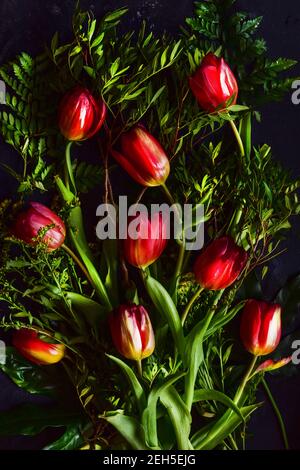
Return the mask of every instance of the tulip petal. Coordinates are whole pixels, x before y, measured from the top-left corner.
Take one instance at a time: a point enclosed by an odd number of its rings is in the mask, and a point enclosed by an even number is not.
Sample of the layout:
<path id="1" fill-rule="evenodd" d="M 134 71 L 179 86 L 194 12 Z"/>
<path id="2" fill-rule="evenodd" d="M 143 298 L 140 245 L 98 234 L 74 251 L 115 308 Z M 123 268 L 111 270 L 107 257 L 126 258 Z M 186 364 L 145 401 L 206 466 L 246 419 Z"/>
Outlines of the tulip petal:
<path id="1" fill-rule="evenodd" d="M 288 364 L 292 361 L 292 357 L 291 356 L 289 357 L 280 359 L 280 360 L 275 361 L 271 359 L 265 361 L 256 368 L 255 373 L 262 372 L 266 372 L 278 369 Z"/>
<path id="2" fill-rule="evenodd" d="M 259 356 L 266 355 L 274 351 L 279 343 L 281 334 L 281 309 L 280 305 L 249 299 L 246 304 L 242 313 L 240 332 L 241 338 L 246 349 L 255 356 Z"/>
<path id="3" fill-rule="evenodd" d="M 158 186 L 164 183 L 168 176 L 170 171 L 170 166 L 169 161 L 164 151 L 158 141 L 148 132 L 142 126 L 136 126 L 121 136 L 121 152 L 112 149 L 112 155 L 125 170 L 134 179 L 140 184 L 144 186 Z"/>

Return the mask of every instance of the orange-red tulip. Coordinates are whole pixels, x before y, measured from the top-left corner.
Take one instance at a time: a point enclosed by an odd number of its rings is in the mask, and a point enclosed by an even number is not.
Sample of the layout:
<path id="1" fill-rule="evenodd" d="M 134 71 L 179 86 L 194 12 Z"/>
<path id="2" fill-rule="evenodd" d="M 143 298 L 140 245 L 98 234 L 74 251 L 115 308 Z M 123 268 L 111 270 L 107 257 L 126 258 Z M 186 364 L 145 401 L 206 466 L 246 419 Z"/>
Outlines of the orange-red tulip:
<path id="1" fill-rule="evenodd" d="M 13 336 L 13 344 L 16 349 L 27 359 L 32 362 L 39 365 L 49 365 L 54 364 L 58 362 L 64 357 L 65 353 L 65 347 L 63 344 L 53 343 L 49 343 L 39 338 L 37 332 L 29 329 L 24 328 L 15 332 Z"/>

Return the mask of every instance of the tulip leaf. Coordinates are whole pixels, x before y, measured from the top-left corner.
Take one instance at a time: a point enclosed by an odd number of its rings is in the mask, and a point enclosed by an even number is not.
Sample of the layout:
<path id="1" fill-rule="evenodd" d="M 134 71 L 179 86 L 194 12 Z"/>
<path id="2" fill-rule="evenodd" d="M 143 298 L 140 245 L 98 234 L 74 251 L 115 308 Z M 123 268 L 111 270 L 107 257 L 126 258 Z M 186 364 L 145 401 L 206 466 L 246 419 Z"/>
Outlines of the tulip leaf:
<path id="1" fill-rule="evenodd" d="M 70 302 L 73 309 L 85 318 L 86 321 L 93 329 L 95 336 L 98 337 L 101 323 L 106 320 L 107 308 L 103 306 L 97 302 L 81 294 L 73 292 L 67 292 L 65 295 L 66 300 Z"/>
<path id="2" fill-rule="evenodd" d="M 249 159 L 251 155 L 252 145 L 252 116 L 251 112 L 247 112 L 242 118 L 240 122 L 240 134 L 244 145 L 245 155 L 247 159 Z"/>
<path id="3" fill-rule="evenodd" d="M 70 227 L 69 231 L 71 239 L 85 266 L 93 283 L 98 295 L 104 306 L 110 311 L 112 307 L 111 303 L 108 297 L 107 292 L 98 272 L 93 264 L 91 252 L 86 238 L 83 221 L 83 216 L 81 208 L 78 203 L 70 210 L 69 219 L 69 223 Z M 55 180 L 61 195 L 67 204 L 72 204 L 75 200 L 75 196 L 64 184 L 60 177 L 56 177 Z"/>
<path id="4" fill-rule="evenodd" d="M 195 382 L 200 365 L 204 359 L 203 348 L 203 343 L 205 339 L 205 335 L 215 312 L 215 307 L 217 304 L 219 299 L 222 295 L 223 291 L 221 290 L 215 296 L 214 304 L 208 312 L 203 320 L 197 323 L 186 339 L 186 347 L 185 351 L 186 359 L 186 363 L 189 364 L 189 369 L 185 379 L 185 400 L 189 409 L 191 409 L 193 400 Z"/>
<path id="5" fill-rule="evenodd" d="M 199 389 L 201 390 L 195 390 L 194 395 L 193 402 L 204 401 L 210 401 L 208 400 L 218 401 L 234 411 L 234 412 L 238 414 L 243 421 L 244 417 L 239 408 L 230 397 L 219 391 L 213 390 L 203 389 Z"/>
<path id="6" fill-rule="evenodd" d="M 256 404 L 254 405 L 246 406 L 240 409 L 243 419 L 237 414 L 232 412 L 231 410 L 227 410 L 223 416 L 219 419 L 208 425 L 203 428 L 192 437 L 191 441 L 194 448 L 198 450 L 210 450 L 214 449 L 229 435 L 245 420 L 261 405 Z"/>
<path id="7" fill-rule="evenodd" d="M 61 427 L 69 425 L 77 425 L 83 421 L 83 418 L 79 411 L 58 406 L 52 405 L 43 406 L 37 405 L 25 404 L 9 410 L 1 412 L 0 429 L 0 435 L 10 436 L 21 435 L 32 436 L 39 433 L 48 427 Z"/>
<path id="8" fill-rule="evenodd" d="M 149 295 L 153 303 L 158 311 L 165 319 L 169 326 L 175 343 L 183 359 L 184 357 L 184 338 L 183 331 L 179 315 L 175 305 L 171 297 L 165 288 L 156 280 L 147 274 L 145 277 L 145 285 Z"/>
<path id="9" fill-rule="evenodd" d="M 178 448 L 180 450 L 192 450 L 193 448 L 191 443 L 189 437 L 191 426 L 191 416 L 189 411 L 187 407 L 176 390 L 173 386 L 169 386 L 161 391 L 160 398 L 161 401 L 167 410 L 175 432 Z"/>
<path id="10" fill-rule="evenodd" d="M 146 406 L 146 398 L 145 393 L 141 385 L 132 369 L 124 362 L 120 359 L 112 355 L 106 354 L 107 358 L 108 357 L 120 367 L 128 380 L 131 387 L 133 393 L 136 399 L 139 410 L 141 414 L 142 414 Z"/>
<path id="11" fill-rule="evenodd" d="M 85 442 L 82 435 L 81 430 L 81 426 L 76 425 L 68 425 L 65 430 L 62 436 L 53 442 L 44 447 L 43 450 L 78 450 Z"/>
<path id="12" fill-rule="evenodd" d="M 53 365 L 45 367 L 41 367 L 28 361 L 24 358 L 12 347 L 7 346 L 5 351 L 6 355 L 6 360 L 5 364 L 0 363 L 0 368 L 17 386 L 30 393 L 33 394 L 56 396 L 67 386 L 69 394 L 70 385 L 60 365 Z"/>
<path id="13" fill-rule="evenodd" d="M 223 309 L 214 317 L 210 325 L 205 334 L 204 339 L 206 340 L 216 332 L 222 328 L 231 321 L 232 321 L 245 304 L 245 302 L 241 302 L 235 306 L 227 312 L 225 313 Z"/>
<path id="14" fill-rule="evenodd" d="M 160 398 L 163 391 L 172 385 L 186 374 L 184 373 L 180 373 L 167 377 L 163 382 L 158 384 L 153 387 L 149 394 L 148 399 L 147 407 L 144 411 L 142 418 L 142 422 L 145 430 L 146 440 L 149 447 L 153 449 L 158 449 L 157 419 L 157 403 Z"/>
<path id="15" fill-rule="evenodd" d="M 105 281 L 105 287 L 108 293 L 110 299 L 114 307 L 119 305 L 118 292 L 118 240 L 108 240 L 103 241 L 103 253 L 106 261 L 107 271 Z"/>
<path id="16" fill-rule="evenodd" d="M 131 446 L 135 450 L 149 450 L 149 447 L 147 447 L 144 436 L 144 429 L 140 423 L 133 417 L 124 415 L 121 410 L 112 415 L 103 417 L 106 421 L 116 428 L 117 430 Z"/>

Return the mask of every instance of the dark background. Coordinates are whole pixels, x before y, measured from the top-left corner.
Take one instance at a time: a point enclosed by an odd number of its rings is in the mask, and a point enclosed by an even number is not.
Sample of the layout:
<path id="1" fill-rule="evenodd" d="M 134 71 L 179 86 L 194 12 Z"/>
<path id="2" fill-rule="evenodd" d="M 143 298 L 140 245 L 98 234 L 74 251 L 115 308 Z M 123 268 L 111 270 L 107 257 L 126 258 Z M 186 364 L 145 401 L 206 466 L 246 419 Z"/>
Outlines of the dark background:
<path id="1" fill-rule="evenodd" d="M 48 43 L 55 32 L 59 30 L 61 40 L 67 40 L 71 34 L 71 18 L 75 2 L 71 0 L 0 0 L 0 63 L 7 61 L 23 50 L 33 55 L 39 51 Z M 283 56 L 300 60 L 300 2 L 293 0 L 237 0 L 237 9 L 247 11 L 255 16 L 264 15 L 264 21 L 258 33 L 267 40 L 270 57 Z M 263 121 L 253 129 L 255 143 L 268 143 L 272 145 L 274 156 L 290 169 L 294 177 L 300 177 L 300 157 L 298 147 L 300 132 L 300 106 L 293 105 L 291 101 L 292 89 L 284 103 L 267 105 L 263 110 Z M 126 5 L 130 8 L 125 21 L 126 28 L 134 29 L 141 19 L 146 19 L 151 29 L 155 32 L 167 31 L 176 34 L 185 17 L 191 15 L 193 2 L 189 0 L 103 0 L 85 1 L 81 0 L 82 9 L 91 9 L 96 17 L 109 10 Z M 291 448 L 300 450 L 300 408 L 298 404 L 300 393 L 300 377 L 286 379 L 271 377 L 269 382 L 286 422 Z M 272 295 L 291 276 L 300 272 L 300 221 L 295 219 L 292 231 L 286 243 L 288 251 L 271 264 L 270 275 L 265 287 L 267 297 Z M 253 415 L 250 430 L 253 435 L 248 440 L 248 449 L 282 449 L 282 444 L 276 421 L 268 404 Z M 11 384 L 8 378 L 0 373 L 0 411 L 21 402 L 37 400 Z M 49 432 L 34 438 L 0 438 L 0 449 L 39 449 L 46 443 L 50 436 Z M 8 195 L 14 186 L 14 181 L 0 171 L 0 199 Z M 18 160 L 12 148 L 0 141 L 0 157 L 2 162 L 11 163 Z M 294 70 L 294 74 L 300 76 L 300 64 Z"/>

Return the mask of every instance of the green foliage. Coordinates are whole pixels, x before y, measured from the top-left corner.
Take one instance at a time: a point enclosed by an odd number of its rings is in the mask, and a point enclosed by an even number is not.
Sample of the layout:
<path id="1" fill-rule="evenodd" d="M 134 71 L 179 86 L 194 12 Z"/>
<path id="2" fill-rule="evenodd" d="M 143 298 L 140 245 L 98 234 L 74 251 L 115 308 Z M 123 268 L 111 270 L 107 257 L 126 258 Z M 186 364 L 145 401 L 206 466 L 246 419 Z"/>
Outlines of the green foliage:
<path id="1" fill-rule="evenodd" d="M 199 50 L 209 50 L 218 51 L 236 71 L 239 80 L 240 96 L 241 101 L 255 106 L 267 102 L 282 99 L 285 93 L 290 91 L 292 83 L 295 78 L 282 77 L 282 73 L 294 66 L 297 61 L 285 58 L 271 59 L 266 57 L 267 48 L 264 39 L 257 37 L 256 33 L 262 21 L 262 17 L 254 18 L 245 13 L 233 11 L 232 6 L 234 2 L 223 0 L 208 0 L 196 2 L 195 16 L 187 19 L 187 23 L 191 29 L 187 34 L 190 45 L 190 54 L 199 57 Z"/>
<path id="2" fill-rule="evenodd" d="M 66 407 L 62 408 L 51 406 L 41 406 L 25 404 L 11 410 L 1 412 L 0 435 L 11 436 L 22 435 L 31 436 L 39 433 L 48 427 L 60 427 L 80 423 L 80 415 L 75 411 L 66 409 Z"/>
<path id="3" fill-rule="evenodd" d="M 164 449 L 189 449 L 236 448 L 245 432 L 248 418 L 258 406 L 255 402 L 255 391 L 259 382 L 259 376 L 244 391 L 241 401 L 233 398 L 244 371 L 227 334 L 228 325 L 240 311 L 251 291 L 263 296 L 253 279 L 253 269 L 265 264 L 279 252 L 279 245 L 285 230 L 289 230 L 291 216 L 300 212 L 297 193 L 300 181 L 292 181 L 288 173 L 274 162 L 269 145 L 253 148 L 251 140 L 251 119 L 257 115 L 253 107 L 261 101 L 279 99 L 289 88 L 292 80 L 279 77 L 295 63 L 287 59 L 269 60 L 264 41 L 254 36 L 262 19 L 231 11 L 234 0 L 209 0 L 196 3 L 194 17 L 186 20 L 190 28 L 176 41 L 166 35 L 155 37 L 144 22 L 138 33 L 120 34 L 118 28 L 126 9 L 116 10 L 98 21 L 89 13 L 76 8 L 73 20 L 74 37 L 69 44 L 59 44 L 58 33 L 53 37 L 51 47 L 42 55 L 32 58 L 25 53 L 0 68 L 0 75 L 8 87 L 6 108 L 0 113 L 0 128 L 3 139 L 21 155 L 23 166 L 20 175 L 11 167 L 5 167 L 19 182 L 19 193 L 50 190 L 59 194 L 64 205 L 61 212 L 68 230 L 68 248 L 47 252 L 40 232 L 37 246 L 32 247 L 7 236 L 6 218 L 14 218 L 9 201 L 0 207 L 1 231 L 0 301 L 3 309 L 0 326 L 7 330 L 28 327 L 66 345 L 67 353 L 64 368 L 75 396 L 75 408 L 63 405 L 70 396 L 55 378 L 59 365 L 45 370 L 29 363 L 10 349 L 7 363 L 0 367 L 18 386 L 31 393 L 50 394 L 61 406 L 32 408 L 24 407 L 3 414 L 0 433 L 33 435 L 48 426 L 64 426 L 63 435 L 45 449 L 105 448 Z M 144 286 L 126 267 L 116 241 L 91 244 L 85 232 L 81 193 L 89 193 L 95 187 L 103 190 L 105 202 L 113 202 L 115 190 L 111 182 L 110 153 L 122 133 L 136 123 L 144 124 L 159 139 L 170 159 L 172 170 L 167 184 L 178 203 L 204 204 L 207 240 L 229 232 L 249 253 L 249 261 L 237 284 L 218 294 L 204 291 L 192 307 L 183 328 L 181 316 L 197 287 L 191 273 L 193 260 L 187 256 L 178 284 L 176 295 L 168 291 L 179 247 L 171 243 L 159 263 L 143 274 Z M 80 160 L 63 159 L 66 144 L 57 127 L 57 110 L 61 95 L 77 83 L 87 86 L 96 97 L 102 97 L 108 108 L 106 123 L 97 138 L 102 164 L 93 164 Z M 157 345 L 154 355 L 143 362 L 144 376 L 137 378 L 133 365 L 117 358 L 107 328 L 107 314 L 125 298 L 139 299 L 147 307 L 153 320 Z M 188 86 L 188 79 L 209 50 L 222 54 L 235 69 L 239 83 L 242 106 L 229 103 L 226 110 L 206 114 L 199 107 Z M 296 279 L 289 292 L 284 289 L 277 295 L 289 310 L 298 307 L 296 292 L 298 284 Z M 237 122 L 246 155 L 242 158 L 235 143 L 229 136 L 230 121 Z M 153 188 L 144 195 L 145 201 L 163 201 L 161 189 Z M 203 428 L 197 430 L 191 420 L 197 413 Z M 121 441 L 115 441 L 115 429 Z M 248 275 L 248 285 L 242 285 Z M 82 143 L 76 150 L 79 155 Z"/>
<path id="4" fill-rule="evenodd" d="M 35 189 L 44 190 L 51 184 L 53 173 L 53 164 L 47 160 L 47 156 L 59 157 L 62 146 L 62 137 L 57 133 L 56 124 L 56 113 L 58 98 L 49 85 L 52 81 L 53 68 L 48 56 L 44 53 L 33 59 L 27 53 L 22 53 L 16 60 L 0 68 L 0 76 L 7 86 L 5 110 L 1 111 L 0 116 L 1 133 L 5 141 L 14 147 L 22 157 L 23 163 L 23 170 L 21 174 L 11 171 L 20 183 L 19 192 L 27 192 Z"/>

